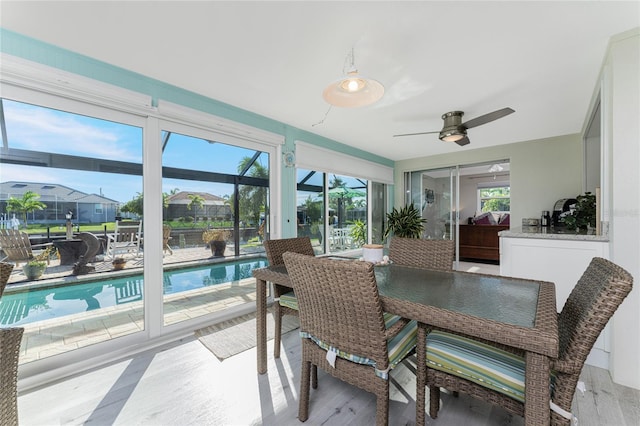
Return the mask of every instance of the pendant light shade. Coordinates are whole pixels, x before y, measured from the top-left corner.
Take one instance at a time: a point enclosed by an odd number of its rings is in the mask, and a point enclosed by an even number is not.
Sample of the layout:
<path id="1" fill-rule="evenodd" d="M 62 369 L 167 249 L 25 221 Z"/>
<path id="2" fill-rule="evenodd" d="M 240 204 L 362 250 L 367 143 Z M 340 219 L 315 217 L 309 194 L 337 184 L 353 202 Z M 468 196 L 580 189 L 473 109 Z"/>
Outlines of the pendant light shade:
<path id="1" fill-rule="evenodd" d="M 370 79 L 360 75 L 354 65 L 353 50 L 351 53 L 351 67 L 345 76 L 329 84 L 323 91 L 323 97 L 325 101 L 334 106 L 341 107 L 359 107 L 369 105 L 381 99 L 384 93 L 384 86 L 376 80 Z"/>

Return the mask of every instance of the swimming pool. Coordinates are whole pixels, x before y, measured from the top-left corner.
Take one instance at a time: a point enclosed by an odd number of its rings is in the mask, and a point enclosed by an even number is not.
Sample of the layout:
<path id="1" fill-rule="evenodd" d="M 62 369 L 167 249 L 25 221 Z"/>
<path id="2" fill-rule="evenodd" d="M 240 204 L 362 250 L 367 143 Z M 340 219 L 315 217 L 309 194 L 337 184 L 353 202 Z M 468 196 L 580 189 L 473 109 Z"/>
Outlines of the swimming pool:
<path id="1" fill-rule="evenodd" d="M 17 326 L 79 313 L 143 300 L 143 274 L 136 275 L 55 287 L 39 288 L 16 292 L 5 293 L 0 300 L 0 326 Z M 166 270 L 163 275 L 163 294 L 168 295 L 208 287 L 252 277 L 252 270 L 268 266 L 265 258 L 253 258 L 228 262 L 204 265 L 178 269 Z"/>

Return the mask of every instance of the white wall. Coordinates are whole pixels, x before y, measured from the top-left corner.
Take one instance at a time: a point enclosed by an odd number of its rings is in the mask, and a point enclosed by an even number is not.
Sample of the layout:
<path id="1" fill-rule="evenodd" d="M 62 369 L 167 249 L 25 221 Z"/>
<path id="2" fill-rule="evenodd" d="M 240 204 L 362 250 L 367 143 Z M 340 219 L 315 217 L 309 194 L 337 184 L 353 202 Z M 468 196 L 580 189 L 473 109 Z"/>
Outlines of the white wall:
<path id="1" fill-rule="evenodd" d="M 411 171 L 495 161 L 507 159 L 510 161 L 511 208 L 511 227 L 520 226 L 522 218 L 539 217 L 542 210 L 553 210 L 554 203 L 559 199 L 578 196 L 582 191 L 583 170 L 582 157 L 582 142 L 579 134 L 516 143 L 494 147 L 475 149 L 462 149 L 457 153 L 411 159 L 396 162 L 394 178 L 397 185 L 402 185 L 404 173 Z M 404 202 L 404 191 L 398 190 L 394 201 L 396 206 L 402 206 Z M 467 216 L 461 216 L 461 220 L 465 220 Z"/>
<path id="2" fill-rule="evenodd" d="M 604 168 L 609 170 L 608 175 L 612 191 L 610 211 L 611 225 L 610 233 L 611 241 L 610 251 L 612 260 L 630 272 L 634 277 L 634 289 L 617 311 L 613 319 L 612 349 L 610 362 L 612 377 L 615 382 L 640 390 L 640 291 L 638 279 L 640 275 L 640 171 L 638 166 L 640 162 L 640 74 L 640 28 L 612 39 L 603 74 L 603 115 L 604 121 L 603 142 L 608 152 L 608 163 Z"/>

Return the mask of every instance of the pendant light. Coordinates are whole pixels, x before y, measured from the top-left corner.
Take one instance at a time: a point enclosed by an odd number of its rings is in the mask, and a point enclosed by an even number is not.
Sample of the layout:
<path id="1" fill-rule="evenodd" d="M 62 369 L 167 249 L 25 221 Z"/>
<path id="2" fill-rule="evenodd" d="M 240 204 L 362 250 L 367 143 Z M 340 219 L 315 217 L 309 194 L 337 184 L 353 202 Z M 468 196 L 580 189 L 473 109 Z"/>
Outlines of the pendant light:
<path id="1" fill-rule="evenodd" d="M 370 79 L 360 75 L 355 67 L 354 53 L 353 48 L 350 55 L 351 61 L 351 66 L 345 76 L 329 84 L 323 91 L 323 97 L 325 101 L 334 106 L 347 108 L 358 107 L 369 105 L 381 99 L 384 93 L 384 86 L 376 80 Z"/>

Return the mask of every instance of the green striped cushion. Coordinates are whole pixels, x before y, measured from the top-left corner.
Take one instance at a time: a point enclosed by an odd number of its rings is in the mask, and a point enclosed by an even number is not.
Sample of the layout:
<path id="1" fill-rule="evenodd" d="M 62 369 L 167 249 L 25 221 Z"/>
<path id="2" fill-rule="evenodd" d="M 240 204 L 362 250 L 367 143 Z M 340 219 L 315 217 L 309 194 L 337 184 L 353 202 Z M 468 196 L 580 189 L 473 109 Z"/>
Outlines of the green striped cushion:
<path id="1" fill-rule="evenodd" d="M 388 372 L 403 360 L 416 346 L 417 330 L 417 321 L 410 321 L 398 334 L 387 342 L 389 357 L 389 370 L 380 370 L 375 367 L 375 374 L 384 380 L 388 380 Z M 301 338 L 309 338 L 325 350 L 330 350 L 336 352 L 338 357 L 360 364 L 375 366 L 375 362 L 369 358 L 345 352 L 326 343 L 318 339 L 306 332 L 300 331 Z M 390 327 L 398 321 L 402 317 L 386 313 L 385 312 L 384 317 L 386 329 Z"/>
<path id="2" fill-rule="evenodd" d="M 458 376 L 511 397 L 524 403 L 524 391 L 525 363 L 524 358 L 468 338 L 439 331 L 432 331 L 427 336 L 427 363 L 428 367 L 453 375 Z"/>
<path id="3" fill-rule="evenodd" d="M 287 307 L 294 310 L 299 310 L 297 297 L 295 295 L 293 291 L 284 294 L 280 296 L 279 300 L 279 304 L 282 306 Z"/>

